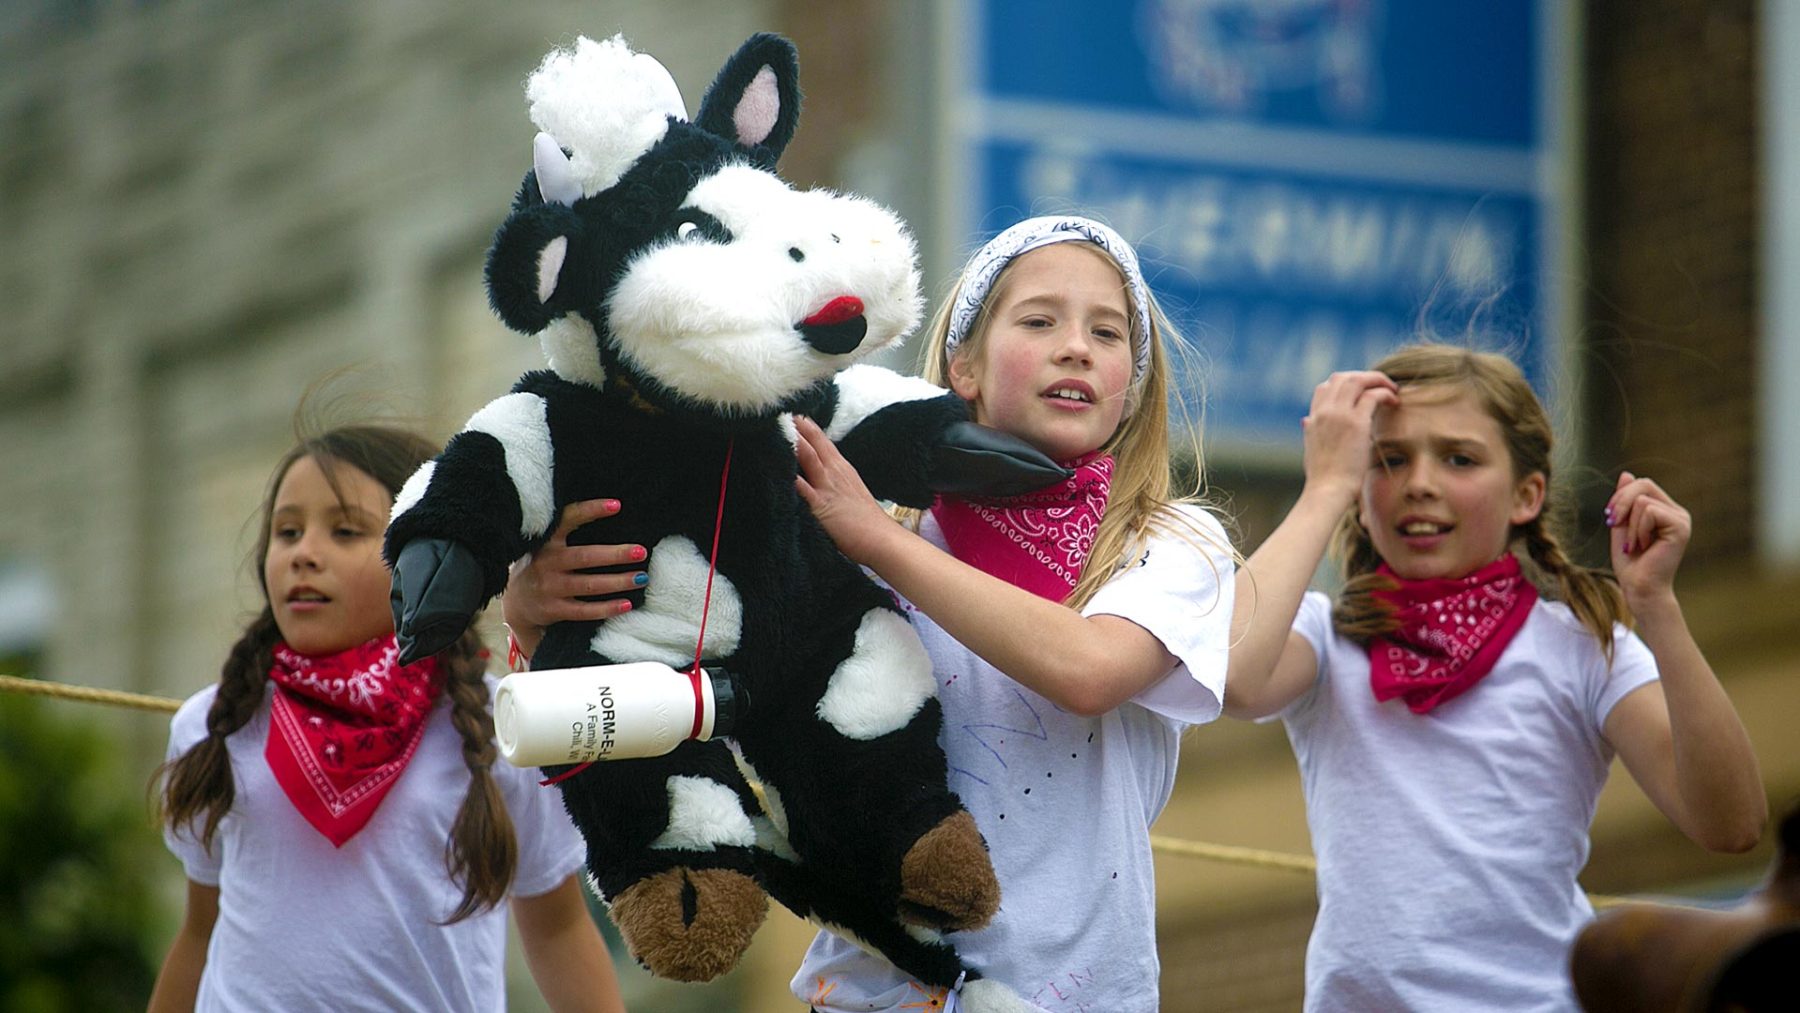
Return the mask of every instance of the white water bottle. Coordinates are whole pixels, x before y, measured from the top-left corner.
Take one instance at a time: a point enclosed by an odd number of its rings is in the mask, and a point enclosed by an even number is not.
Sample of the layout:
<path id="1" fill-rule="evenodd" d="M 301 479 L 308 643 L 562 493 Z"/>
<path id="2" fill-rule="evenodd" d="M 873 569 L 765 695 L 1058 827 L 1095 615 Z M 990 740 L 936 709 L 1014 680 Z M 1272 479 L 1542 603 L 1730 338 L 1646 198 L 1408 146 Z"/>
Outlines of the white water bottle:
<path id="1" fill-rule="evenodd" d="M 494 706 L 496 737 L 502 756 L 517 767 L 537 767 L 664 755 L 689 738 L 704 740 L 726 734 L 748 704 L 734 679 L 719 669 L 702 669 L 698 691 L 687 673 L 654 661 L 563 669 L 550 669 L 513 673 L 500 680 Z"/>

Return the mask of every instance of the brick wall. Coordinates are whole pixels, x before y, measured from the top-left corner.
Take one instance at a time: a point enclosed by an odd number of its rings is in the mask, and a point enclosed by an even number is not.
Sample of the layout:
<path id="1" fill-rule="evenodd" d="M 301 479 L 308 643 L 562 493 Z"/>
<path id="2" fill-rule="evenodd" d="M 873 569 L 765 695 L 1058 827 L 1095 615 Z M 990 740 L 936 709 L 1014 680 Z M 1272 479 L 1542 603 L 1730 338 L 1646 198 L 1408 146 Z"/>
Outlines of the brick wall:
<path id="1" fill-rule="evenodd" d="M 1589 464 L 1608 473 L 1622 467 L 1653 475 L 1694 514 L 1695 528 L 1689 559 L 1696 572 L 1743 562 L 1754 553 L 1756 497 L 1756 318 L 1757 152 L 1756 4 L 1751 0 L 1590 0 L 1586 12 L 1586 255 L 1588 271 L 1584 338 Z M 1610 487 L 1585 490 L 1593 514 Z"/>

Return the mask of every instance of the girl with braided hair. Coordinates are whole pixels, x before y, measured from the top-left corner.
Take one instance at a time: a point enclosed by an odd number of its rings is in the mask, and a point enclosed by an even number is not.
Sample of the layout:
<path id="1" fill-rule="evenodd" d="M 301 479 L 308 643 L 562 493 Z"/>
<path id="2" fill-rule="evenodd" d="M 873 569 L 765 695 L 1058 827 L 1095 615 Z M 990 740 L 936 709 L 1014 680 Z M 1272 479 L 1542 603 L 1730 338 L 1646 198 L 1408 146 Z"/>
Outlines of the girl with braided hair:
<path id="1" fill-rule="evenodd" d="M 1757 844 L 1767 813 L 1756 760 L 1739 717 L 1686 626 L 1672 583 L 1692 529 L 1688 514 L 1651 480 L 1622 472 L 1607 503 L 1612 575 L 1572 563 L 1551 530 L 1552 433 L 1546 412 L 1516 365 L 1504 357 L 1436 343 L 1398 349 L 1367 372 L 1337 373 L 1317 387 L 1305 425 L 1305 485 L 1296 506 L 1239 572 L 1225 710 L 1237 718 L 1282 718 L 1299 761 L 1318 870 L 1319 912 L 1305 959 L 1307 1010 L 1575 1010 L 1568 972 L 1568 948 L 1593 911 L 1577 883 L 1600 790 L 1615 753 L 1656 806 L 1687 836 L 1710 850 L 1739 852 Z M 1336 602 L 1305 588 L 1331 541 L 1347 581 Z"/>
<path id="2" fill-rule="evenodd" d="M 558 1010 L 622 1010 L 609 954 L 588 915 L 578 879 L 584 849 L 558 804 L 523 772 L 496 761 L 484 651 L 473 630 L 436 656 L 399 666 L 380 544 L 389 512 L 403 482 L 439 449 L 417 435 L 384 425 L 338 427 L 303 439 L 277 463 L 264 502 L 257 554 L 264 606 L 229 653 L 218 682 L 189 698 L 173 719 L 167 762 L 160 771 L 166 840 L 188 872 L 187 911 L 154 988 L 151 1010 L 503 1009 L 506 912 L 513 910 L 529 965 L 548 1002 Z"/>

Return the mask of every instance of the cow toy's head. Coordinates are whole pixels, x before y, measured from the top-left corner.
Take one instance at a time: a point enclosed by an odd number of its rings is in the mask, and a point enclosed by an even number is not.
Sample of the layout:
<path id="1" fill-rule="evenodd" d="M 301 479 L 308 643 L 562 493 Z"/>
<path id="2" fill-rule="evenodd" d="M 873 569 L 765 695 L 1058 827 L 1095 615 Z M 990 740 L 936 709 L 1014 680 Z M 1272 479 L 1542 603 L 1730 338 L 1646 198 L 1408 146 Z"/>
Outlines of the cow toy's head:
<path id="1" fill-rule="evenodd" d="M 631 51 L 621 37 L 599 42 L 586 38 L 547 57 L 526 85 L 532 119 L 538 128 L 533 165 L 488 255 L 487 276 L 491 305 L 510 328 L 541 337 L 551 368 L 565 379 L 623 392 L 651 409 L 730 419 L 772 415 L 847 366 L 901 339 L 917 322 L 921 304 L 914 242 L 900 219 L 871 201 L 821 190 L 797 191 L 774 173 L 774 162 L 793 135 L 798 115 L 797 61 L 792 45 L 778 36 L 754 35 L 725 64 L 690 122 L 673 79 L 656 59 Z"/>

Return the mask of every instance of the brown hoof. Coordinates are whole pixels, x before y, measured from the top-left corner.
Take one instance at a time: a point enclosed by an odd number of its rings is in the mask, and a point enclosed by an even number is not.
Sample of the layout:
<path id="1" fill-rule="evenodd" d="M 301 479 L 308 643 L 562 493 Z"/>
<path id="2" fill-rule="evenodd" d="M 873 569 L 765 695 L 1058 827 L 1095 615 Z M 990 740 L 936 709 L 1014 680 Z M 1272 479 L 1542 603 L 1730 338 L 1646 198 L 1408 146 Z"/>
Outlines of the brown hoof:
<path id="1" fill-rule="evenodd" d="M 959 931 L 980 928 L 989 922 L 999 905 L 1000 889 L 982 838 L 970 813 L 958 810 L 918 839 L 902 858 L 900 918 L 909 923 L 946 931 Z"/>
<path id="2" fill-rule="evenodd" d="M 675 868 L 649 877 L 621 892 L 610 904 L 610 912 L 633 957 L 657 977 L 686 982 L 706 982 L 735 967 L 767 913 L 767 897 L 759 885 L 747 876 L 731 870 Z"/>

